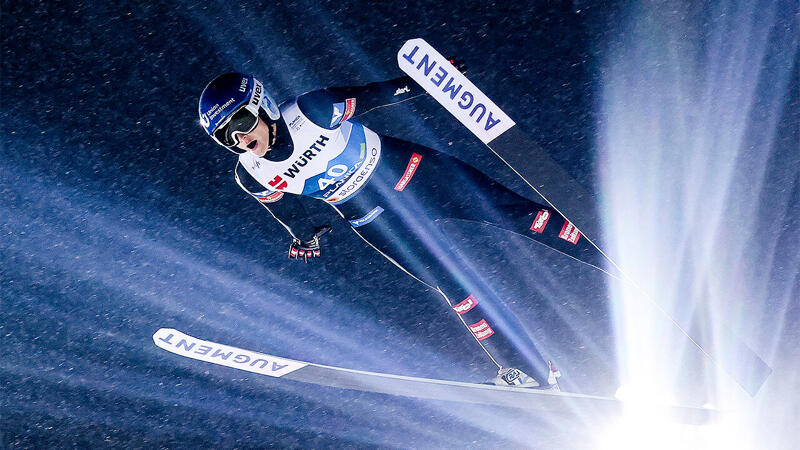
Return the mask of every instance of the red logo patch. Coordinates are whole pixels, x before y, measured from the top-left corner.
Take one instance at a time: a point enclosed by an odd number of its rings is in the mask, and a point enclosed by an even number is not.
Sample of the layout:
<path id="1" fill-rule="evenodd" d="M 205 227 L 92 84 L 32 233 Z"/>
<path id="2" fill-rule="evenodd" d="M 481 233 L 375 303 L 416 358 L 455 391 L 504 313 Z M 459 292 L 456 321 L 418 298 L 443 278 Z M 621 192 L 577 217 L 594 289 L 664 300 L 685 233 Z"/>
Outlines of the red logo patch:
<path id="1" fill-rule="evenodd" d="M 276 176 L 274 179 L 268 182 L 269 185 L 278 190 L 281 190 L 286 188 L 288 184 L 279 176 Z"/>
<path id="2" fill-rule="evenodd" d="M 464 314 L 474 308 L 478 303 L 477 299 L 473 295 L 469 295 L 466 299 L 452 307 L 458 314 Z"/>
<path id="3" fill-rule="evenodd" d="M 416 153 L 413 153 L 411 158 L 403 175 L 394 188 L 394 190 L 398 191 L 402 191 L 407 185 L 410 181 L 418 167 L 423 156 Z"/>
<path id="4" fill-rule="evenodd" d="M 531 226 L 530 229 L 536 233 L 543 233 L 544 230 L 551 216 L 551 212 L 545 209 L 541 209 L 537 214 L 536 217 Z"/>
<path id="5" fill-rule="evenodd" d="M 482 320 L 474 324 L 468 326 L 470 330 L 477 340 L 481 341 L 488 338 L 494 334 L 493 330 L 486 321 L 487 320 L 483 319 Z"/>
<path id="6" fill-rule="evenodd" d="M 350 99 L 346 99 L 345 111 L 341 121 L 344 121 L 349 119 L 354 116 L 356 105 L 356 99 L 354 98 L 348 98 Z"/>
<path id="7" fill-rule="evenodd" d="M 570 222 L 566 221 L 561 230 L 558 237 L 573 244 L 577 244 L 578 240 L 580 239 L 581 235 L 578 229 Z"/>

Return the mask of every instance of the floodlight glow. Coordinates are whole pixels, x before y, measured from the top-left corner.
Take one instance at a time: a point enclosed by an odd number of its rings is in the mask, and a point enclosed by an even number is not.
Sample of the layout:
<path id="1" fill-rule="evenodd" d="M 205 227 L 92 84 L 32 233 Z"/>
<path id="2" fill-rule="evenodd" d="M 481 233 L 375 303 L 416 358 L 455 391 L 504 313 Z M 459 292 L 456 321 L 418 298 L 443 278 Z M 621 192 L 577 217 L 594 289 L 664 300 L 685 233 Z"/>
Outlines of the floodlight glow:
<path id="1" fill-rule="evenodd" d="M 776 448 L 790 448 L 792 438 L 785 434 L 790 422 L 800 419 L 797 409 L 789 404 L 798 394 L 793 365 L 782 364 L 770 347 L 778 343 L 783 331 L 768 324 L 785 323 L 793 282 L 770 279 L 785 264 L 797 274 L 797 257 L 777 262 L 782 223 L 791 217 L 792 192 L 771 185 L 773 173 L 782 174 L 779 160 L 794 161 L 776 139 L 797 49 L 797 34 L 785 33 L 780 2 L 720 2 L 696 18 L 704 23 L 692 23 L 689 5 L 676 5 L 675 10 L 640 4 L 632 10 L 620 41 L 608 53 L 602 96 L 603 124 L 599 139 L 601 178 L 606 228 L 610 237 L 609 253 L 667 315 L 649 306 L 638 290 L 620 283 L 611 286 L 615 317 L 620 377 L 624 385 L 618 395 L 636 399 L 629 414 L 607 431 L 605 448 L 748 448 L 770 448 L 765 439 Z M 743 359 L 721 344 L 729 330 L 777 368 L 753 400 L 721 368 L 723 360 L 742 364 Z M 683 404 L 715 404 L 723 411 L 719 423 L 698 428 L 668 426 L 645 410 L 645 404 L 674 398 Z M 702 337 L 702 350 L 670 322 L 669 314 L 684 326 L 685 334 Z M 771 210 L 765 199 L 786 209 Z M 768 288 L 771 282 L 783 288 Z"/>

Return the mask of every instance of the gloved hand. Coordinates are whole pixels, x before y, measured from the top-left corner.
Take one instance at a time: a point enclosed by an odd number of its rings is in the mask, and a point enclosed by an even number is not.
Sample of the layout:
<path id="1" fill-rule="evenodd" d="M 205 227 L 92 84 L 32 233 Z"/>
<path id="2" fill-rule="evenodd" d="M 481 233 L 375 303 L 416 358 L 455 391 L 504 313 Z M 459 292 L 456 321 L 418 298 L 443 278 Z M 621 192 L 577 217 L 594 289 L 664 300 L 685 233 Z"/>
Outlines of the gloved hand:
<path id="1" fill-rule="evenodd" d="M 448 61 L 458 70 L 462 73 L 466 73 L 467 67 L 466 62 L 462 59 L 455 57 L 447 57 Z"/>
<path id="2" fill-rule="evenodd" d="M 302 240 L 295 238 L 293 239 L 289 249 L 288 258 L 297 260 L 302 259 L 307 263 L 313 258 L 317 258 L 321 256 L 319 238 L 331 230 L 331 226 L 327 224 L 319 227 L 315 227 L 313 237 L 309 240 Z"/>

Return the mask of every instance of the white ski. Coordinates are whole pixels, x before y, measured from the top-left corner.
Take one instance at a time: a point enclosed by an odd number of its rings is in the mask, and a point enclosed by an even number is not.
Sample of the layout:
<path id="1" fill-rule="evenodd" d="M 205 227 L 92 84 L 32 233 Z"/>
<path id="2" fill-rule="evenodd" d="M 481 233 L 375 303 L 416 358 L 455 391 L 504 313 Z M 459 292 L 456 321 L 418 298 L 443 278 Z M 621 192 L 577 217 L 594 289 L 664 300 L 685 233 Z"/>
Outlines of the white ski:
<path id="1" fill-rule="evenodd" d="M 604 397 L 571 393 L 546 391 L 423 378 L 371 372 L 329 366 L 293 360 L 238 348 L 196 338 L 174 329 L 161 328 L 153 336 L 153 341 L 159 347 L 174 354 L 232 368 L 269 376 L 336 388 L 340 388 L 421 399 L 480 404 L 553 412 L 566 415 L 587 414 L 615 415 L 623 413 L 624 403 L 616 399 Z M 717 411 L 702 408 L 662 406 L 663 412 L 679 422 L 694 424 L 701 424 L 714 420 Z"/>

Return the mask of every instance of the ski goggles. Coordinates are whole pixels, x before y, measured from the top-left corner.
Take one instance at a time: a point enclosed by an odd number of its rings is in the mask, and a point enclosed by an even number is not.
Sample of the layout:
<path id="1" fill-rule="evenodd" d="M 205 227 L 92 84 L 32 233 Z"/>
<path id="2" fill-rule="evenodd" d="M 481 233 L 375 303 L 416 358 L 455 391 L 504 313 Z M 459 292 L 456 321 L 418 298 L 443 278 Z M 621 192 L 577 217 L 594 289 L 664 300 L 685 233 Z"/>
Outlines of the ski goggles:
<path id="1" fill-rule="evenodd" d="M 227 147 L 233 147 L 238 144 L 240 136 L 248 134 L 256 128 L 259 119 L 258 114 L 250 110 L 246 105 L 242 105 L 239 109 L 229 116 L 230 117 L 214 130 L 212 137 L 220 144 Z"/>

